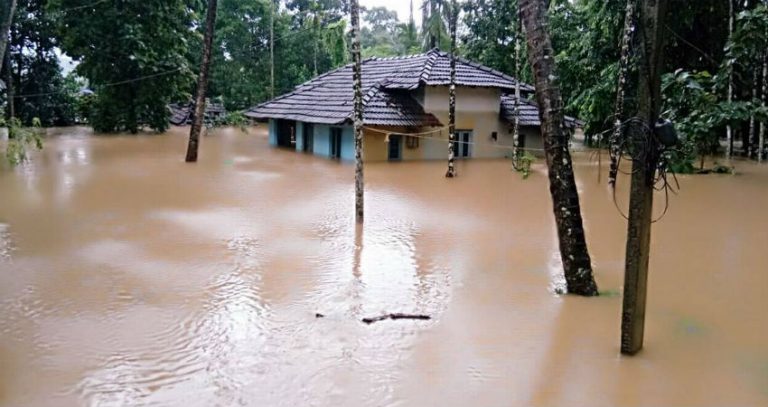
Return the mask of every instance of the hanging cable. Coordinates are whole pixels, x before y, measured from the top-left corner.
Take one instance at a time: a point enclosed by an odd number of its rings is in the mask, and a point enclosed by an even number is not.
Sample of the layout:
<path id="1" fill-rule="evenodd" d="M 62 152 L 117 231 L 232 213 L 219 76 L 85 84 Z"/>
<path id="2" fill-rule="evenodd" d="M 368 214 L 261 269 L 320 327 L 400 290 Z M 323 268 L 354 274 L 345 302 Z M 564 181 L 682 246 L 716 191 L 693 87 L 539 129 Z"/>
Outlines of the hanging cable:
<path id="1" fill-rule="evenodd" d="M 99 85 L 99 87 L 109 87 L 122 85 L 142 81 L 148 79 L 154 78 L 167 75 L 181 71 L 186 68 L 177 68 L 172 70 L 144 76 L 126 80 L 109 83 L 103 85 Z M 69 92 L 65 90 L 59 90 L 61 91 L 52 92 L 31 94 L 19 95 L 14 96 L 14 98 L 27 98 L 45 96 L 60 94 Z"/>

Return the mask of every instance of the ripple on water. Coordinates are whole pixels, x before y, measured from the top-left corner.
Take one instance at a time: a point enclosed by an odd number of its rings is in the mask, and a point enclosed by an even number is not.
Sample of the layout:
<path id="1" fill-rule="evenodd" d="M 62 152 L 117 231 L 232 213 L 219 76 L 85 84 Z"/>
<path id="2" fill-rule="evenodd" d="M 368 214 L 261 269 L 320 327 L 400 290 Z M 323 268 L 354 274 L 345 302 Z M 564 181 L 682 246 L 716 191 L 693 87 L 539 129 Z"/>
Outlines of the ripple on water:
<path id="1" fill-rule="evenodd" d="M 271 328 L 269 319 L 270 307 L 262 298 L 259 286 L 258 240 L 246 237 L 238 237 L 223 243 L 232 255 L 232 267 L 214 276 L 204 288 L 205 296 L 197 309 L 180 317 L 168 316 L 168 323 L 159 325 L 149 330 L 144 341 L 127 347 L 124 343 L 112 344 L 110 356 L 81 380 L 75 389 L 77 395 L 89 405 L 175 405 L 190 397 L 188 402 L 195 405 L 214 405 L 235 396 L 246 382 L 246 372 L 253 370 L 264 354 L 256 351 L 264 345 L 266 334 Z"/>
<path id="2" fill-rule="evenodd" d="M 8 224 L 0 223 L 0 262 L 7 261 L 11 259 L 11 254 L 14 249 L 12 242 Z"/>

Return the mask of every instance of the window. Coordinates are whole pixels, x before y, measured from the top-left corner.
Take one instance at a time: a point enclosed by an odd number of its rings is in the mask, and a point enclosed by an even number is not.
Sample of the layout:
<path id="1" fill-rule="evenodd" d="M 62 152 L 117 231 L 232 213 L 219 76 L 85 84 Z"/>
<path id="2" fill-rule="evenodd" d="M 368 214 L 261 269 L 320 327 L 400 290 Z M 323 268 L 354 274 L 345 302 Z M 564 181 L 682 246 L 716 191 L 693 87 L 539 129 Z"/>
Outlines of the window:
<path id="1" fill-rule="evenodd" d="M 472 147 L 472 130 L 457 130 L 454 140 L 454 145 L 453 149 L 455 158 L 467 158 L 471 156 Z"/>
<path id="2" fill-rule="evenodd" d="M 415 149 L 419 148 L 419 139 L 418 137 L 410 136 L 406 136 L 405 141 L 406 147 L 409 149 Z"/>

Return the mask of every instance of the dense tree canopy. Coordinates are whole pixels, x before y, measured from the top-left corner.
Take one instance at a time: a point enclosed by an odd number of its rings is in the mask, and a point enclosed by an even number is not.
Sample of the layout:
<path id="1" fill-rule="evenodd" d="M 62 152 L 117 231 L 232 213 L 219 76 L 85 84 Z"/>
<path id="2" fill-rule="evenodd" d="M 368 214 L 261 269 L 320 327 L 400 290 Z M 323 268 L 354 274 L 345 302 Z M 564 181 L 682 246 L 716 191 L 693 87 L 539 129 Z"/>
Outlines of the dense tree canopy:
<path id="1" fill-rule="evenodd" d="M 186 102 L 194 92 L 194 77 L 199 65 L 204 0 L 97 1 L 69 0 L 21 0 L 12 26 L 9 53 L 16 114 L 26 125 L 38 117 L 43 125 L 65 125 L 85 116 L 100 131 L 137 131 L 144 125 L 161 131 L 167 127 L 167 102 Z M 670 1 L 675 14 L 666 20 L 667 53 L 664 83 L 666 116 L 675 120 L 687 141 L 687 159 L 718 151 L 726 124 L 732 127 L 744 153 L 755 157 L 758 129 L 765 117 L 764 72 L 768 18 L 765 0 L 735 0 L 735 30 L 729 38 L 729 6 L 724 0 Z M 274 32 L 275 93 L 279 95 L 314 76 L 350 62 L 346 0 L 220 0 L 209 97 L 221 100 L 229 110 L 241 110 L 267 100 L 271 95 L 270 32 Z M 587 135 L 601 134 L 612 127 L 619 58 L 619 44 L 624 18 L 625 0 L 550 0 L 548 11 L 552 38 L 567 113 L 585 120 Z M 530 82 L 530 73 L 525 52 L 520 52 L 522 71 L 516 72 L 514 41 L 522 38 L 516 0 L 469 0 L 460 2 L 459 51 L 461 55 Z M 362 10 L 362 49 L 364 57 L 406 55 L 437 47 L 447 50 L 448 1 L 444 0 L 418 0 L 410 6 L 421 11 L 423 19 L 417 24 L 413 15 L 401 16 L 383 6 Z M 65 78 L 58 64 L 61 51 L 77 61 L 76 77 Z M 96 93 L 92 100 L 77 98 L 77 91 L 86 84 Z M 732 101 L 726 100 L 730 81 L 734 90 Z"/>
<path id="2" fill-rule="evenodd" d="M 61 48 L 78 62 L 77 73 L 88 79 L 97 96 L 90 119 L 96 131 L 124 131 L 137 132 L 142 124 L 161 131 L 168 127 L 167 104 L 175 98 L 189 94 L 191 84 L 194 78 L 187 61 L 189 45 L 198 33 L 194 30 L 198 17 L 192 4 L 185 0 L 160 0 L 96 2 L 86 7 L 79 0 L 52 0 L 52 7 L 57 10 Z"/>

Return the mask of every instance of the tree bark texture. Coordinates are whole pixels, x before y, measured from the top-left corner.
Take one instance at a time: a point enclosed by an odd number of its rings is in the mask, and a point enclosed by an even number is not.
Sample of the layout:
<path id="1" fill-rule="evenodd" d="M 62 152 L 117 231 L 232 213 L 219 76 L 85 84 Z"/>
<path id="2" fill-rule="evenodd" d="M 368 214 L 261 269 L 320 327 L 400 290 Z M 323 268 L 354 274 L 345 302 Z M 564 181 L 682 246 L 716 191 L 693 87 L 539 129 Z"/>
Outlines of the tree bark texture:
<path id="1" fill-rule="evenodd" d="M 362 76 L 362 68 L 359 15 L 359 4 L 358 0 L 351 0 L 350 4 L 352 39 L 351 48 L 353 63 L 354 114 L 353 115 L 355 146 L 355 205 L 356 221 L 359 223 L 363 222 L 364 216 L 364 175 L 363 152 L 363 113 Z"/>
<path id="2" fill-rule="evenodd" d="M 193 121 L 190 132 L 190 136 L 186 158 L 186 162 L 197 162 L 200 135 L 202 130 L 206 106 L 206 96 L 207 92 L 210 67 L 218 0 L 208 0 L 208 6 L 206 18 L 206 29 L 204 39 L 204 45 L 203 54 L 197 87 L 197 91 Z"/>
<path id="3" fill-rule="evenodd" d="M 629 0 L 626 5 L 624 26 L 621 44 L 620 63 L 614 114 L 615 114 L 614 127 L 610 141 L 610 157 L 609 184 L 615 188 L 618 172 L 619 156 L 621 152 L 620 140 L 623 128 L 622 124 L 624 113 L 624 107 L 630 52 L 630 46 L 634 30 L 635 8 L 634 0 Z"/>
<path id="4" fill-rule="evenodd" d="M 748 158 L 755 158 L 755 151 L 754 147 L 758 144 L 756 129 L 757 131 L 755 114 L 751 114 L 749 122 L 749 129 L 747 135 L 743 139 L 743 148 Z M 758 78 L 759 78 L 757 70 L 755 70 L 753 78 L 752 99 L 755 100 L 758 98 Z"/>
<path id="5" fill-rule="evenodd" d="M 271 98 L 275 98 L 275 69 L 274 46 L 274 27 L 275 7 L 274 0 L 270 0 L 270 92 Z"/>
<path id="6" fill-rule="evenodd" d="M 5 68 L 6 76 L 5 80 L 6 82 L 7 99 L 8 109 L 8 118 L 11 119 L 15 118 L 15 98 L 13 74 L 10 55 L 10 50 L 7 51 L 3 59 Z"/>
<path id="7" fill-rule="evenodd" d="M 543 0 L 520 0 L 520 12 L 525 29 L 528 47 L 528 58 L 531 63 L 540 113 L 541 127 L 549 178 L 560 251 L 568 293 L 589 296 L 599 295 L 593 275 L 590 258 L 585 238 L 579 201 L 568 144 L 568 137 L 563 125 L 563 106 L 561 93 L 557 80 L 553 49 L 548 31 L 547 2 Z"/>
<path id="8" fill-rule="evenodd" d="M 765 107 L 768 99 L 768 52 L 766 52 L 763 59 L 762 81 L 761 98 L 763 107 Z M 757 152 L 758 154 L 758 161 L 761 163 L 765 155 L 766 132 L 766 128 L 768 125 L 764 119 L 760 124 L 759 136 Z"/>
<path id="9" fill-rule="evenodd" d="M 633 122 L 630 127 L 630 143 L 634 146 L 632 154 L 633 161 L 631 181 L 628 229 L 625 266 L 625 275 L 621 332 L 621 353 L 632 355 L 641 350 L 643 345 L 647 284 L 652 218 L 654 182 L 659 155 L 659 147 L 652 130 L 659 116 L 662 100 L 660 79 L 663 67 L 664 30 L 667 0 L 632 0 L 638 2 L 638 24 L 637 31 L 639 48 L 639 76 L 637 92 L 637 122 Z"/>
<path id="10" fill-rule="evenodd" d="M 513 133 L 513 147 L 512 156 L 513 168 L 517 170 L 521 155 L 519 150 L 520 140 L 519 134 L 520 122 L 519 116 L 520 114 L 520 108 L 521 88 L 520 83 L 521 73 L 520 62 L 521 40 L 522 30 L 520 26 L 521 22 L 517 15 L 515 26 L 515 46 L 514 50 L 515 54 L 515 93 L 514 110 Z"/>
<path id="11" fill-rule="evenodd" d="M 455 155 L 454 146 L 456 127 L 456 37 L 456 29 L 458 9 L 455 0 L 452 0 L 450 4 L 451 8 L 450 15 L 450 30 L 451 42 L 450 65 L 449 103 L 449 124 L 448 163 L 447 171 L 445 177 L 452 178 L 456 176 L 455 165 Z"/>
<path id="12" fill-rule="evenodd" d="M 733 35 L 735 15 L 734 4 L 734 0 L 728 0 L 729 8 L 728 38 L 730 42 Z M 726 127 L 726 136 L 727 140 L 726 153 L 726 158 L 730 159 L 733 153 L 733 129 L 729 123 Z M 731 64 L 728 69 L 729 74 L 727 95 L 727 100 L 729 103 L 733 101 L 734 88 L 733 69 L 733 65 Z"/>
<path id="13" fill-rule="evenodd" d="M 17 0 L 11 0 L 7 10 L 2 10 L 8 13 L 3 15 L 3 20 L 0 24 L 0 56 L 4 56 L 7 48 L 10 41 L 10 32 L 11 26 L 16 9 L 17 5 Z"/>

